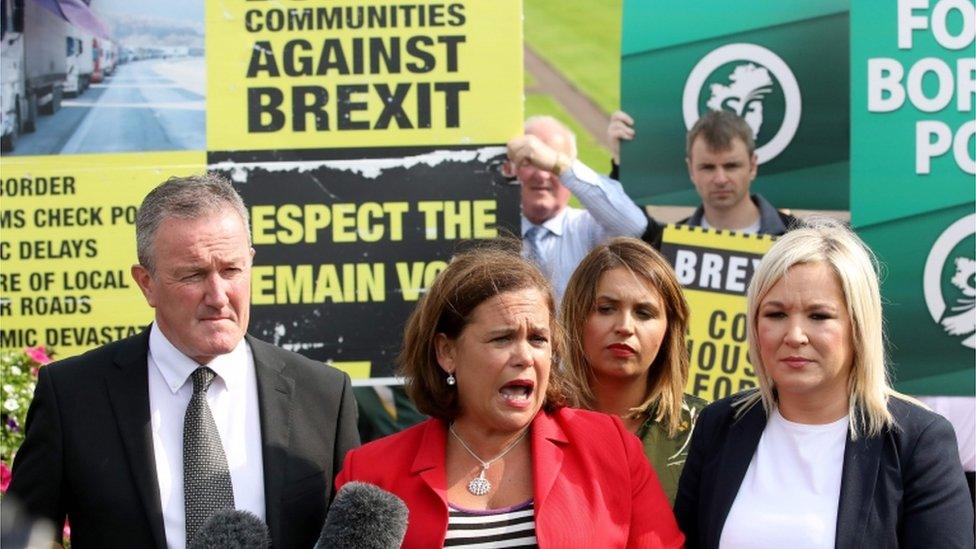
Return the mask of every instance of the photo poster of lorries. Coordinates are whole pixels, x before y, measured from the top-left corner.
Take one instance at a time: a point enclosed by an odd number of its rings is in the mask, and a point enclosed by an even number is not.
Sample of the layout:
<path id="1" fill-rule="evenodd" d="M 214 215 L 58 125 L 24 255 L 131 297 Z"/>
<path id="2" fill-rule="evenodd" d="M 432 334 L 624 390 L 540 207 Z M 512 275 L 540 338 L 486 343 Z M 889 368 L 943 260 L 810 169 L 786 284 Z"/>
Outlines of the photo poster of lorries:
<path id="1" fill-rule="evenodd" d="M 311 1 L 268 2 L 173 0 L 2 0 L 3 151 L 0 165 L 0 349 L 45 345 L 61 359 L 142 331 L 154 315 L 128 273 L 135 260 L 134 213 L 147 192 L 168 178 L 217 171 L 233 183 L 248 205 L 255 258 L 252 273 L 250 332 L 255 336 L 347 370 L 358 384 L 390 383 L 405 320 L 427 286 L 465 242 L 518 233 L 519 186 L 501 175 L 506 141 L 522 130 L 522 5 L 519 0 L 396 3 Z"/>
<path id="2" fill-rule="evenodd" d="M 2 141 L 4 155 L 53 155 L 206 149 L 205 114 L 206 107 L 203 5 L 198 2 L 182 0 L 166 4 L 172 9 L 161 9 L 152 2 L 124 2 L 117 0 L 2 0 Z"/>

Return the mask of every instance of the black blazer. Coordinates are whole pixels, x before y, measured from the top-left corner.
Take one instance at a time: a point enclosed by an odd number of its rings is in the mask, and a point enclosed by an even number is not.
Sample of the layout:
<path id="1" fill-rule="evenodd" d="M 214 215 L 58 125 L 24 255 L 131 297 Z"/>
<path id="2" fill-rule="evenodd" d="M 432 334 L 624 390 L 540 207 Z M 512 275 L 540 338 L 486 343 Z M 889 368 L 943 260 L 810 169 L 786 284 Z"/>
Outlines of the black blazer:
<path id="1" fill-rule="evenodd" d="M 973 548 L 973 507 L 959 459 L 954 431 L 950 423 L 939 415 L 893 397 L 888 406 L 899 427 L 873 437 L 860 437 L 855 441 L 848 440 L 845 448 L 835 542 L 837 549 L 872 547 L 885 548 L 906 547 Z M 766 413 L 759 402 L 736 420 L 732 401 L 742 396 L 732 396 L 709 405 L 700 415 L 693 434 L 688 457 L 679 484 L 675 505 L 676 518 L 687 539 L 687 548 L 718 548 L 724 524 L 766 425 Z"/>
<path id="2" fill-rule="evenodd" d="M 71 523 L 73 547 L 167 547 L 154 459 L 149 410 L 147 357 L 149 329 L 142 333 L 40 369 L 37 387 L 27 417 L 26 438 L 15 459 L 9 492 L 20 500 L 31 514 L 48 518 L 59 525 L 67 514 Z M 247 336 L 256 367 L 262 440 L 266 517 L 275 547 L 312 547 L 321 531 L 334 482 L 347 451 L 359 445 L 355 401 L 347 374 Z"/>

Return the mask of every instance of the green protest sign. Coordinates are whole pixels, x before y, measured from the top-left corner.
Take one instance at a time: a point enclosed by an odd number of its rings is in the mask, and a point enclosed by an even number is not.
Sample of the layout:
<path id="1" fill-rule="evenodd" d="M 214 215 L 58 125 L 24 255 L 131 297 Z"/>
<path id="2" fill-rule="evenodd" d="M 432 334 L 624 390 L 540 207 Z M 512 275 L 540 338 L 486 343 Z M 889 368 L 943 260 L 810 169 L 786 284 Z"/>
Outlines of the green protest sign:
<path id="1" fill-rule="evenodd" d="M 923 395 L 973 395 L 976 390 L 974 367 L 976 343 L 976 200 L 973 97 L 976 92 L 976 58 L 972 55 L 976 28 L 976 8 L 971 0 L 921 2 L 861 2 L 853 4 L 851 14 L 852 85 L 851 168 L 851 221 L 886 266 L 882 289 L 886 302 L 886 316 L 898 389 Z"/>
<path id="2" fill-rule="evenodd" d="M 837 0 L 778 5 L 756 0 L 732 3 L 706 0 L 694 3 L 626 1 L 622 29 L 621 99 L 623 109 L 635 119 L 636 139 L 622 146 L 622 181 L 629 194 L 641 203 L 695 205 L 700 201 L 688 179 L 684 159 L 686 130 L 707 110 L 729 109 L 746 119 L 756 136 L 760 173 L 752 188 L 780 207 L 819 209 L 848 209 L 849 138 L 848 2 Z M 810 44 L 816 44 L 816 55 L 811 54 Z"/>

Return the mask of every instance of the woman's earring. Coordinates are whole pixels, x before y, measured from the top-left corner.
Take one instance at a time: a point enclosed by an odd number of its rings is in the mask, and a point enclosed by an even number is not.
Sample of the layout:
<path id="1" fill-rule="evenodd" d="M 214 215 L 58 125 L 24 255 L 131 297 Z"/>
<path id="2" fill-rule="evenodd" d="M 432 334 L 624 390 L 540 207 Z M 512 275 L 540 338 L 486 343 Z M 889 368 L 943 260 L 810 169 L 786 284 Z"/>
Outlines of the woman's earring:
<path id="1" fill-rule="evenodd" d="M 449 386 L 453 386 L 456 384 L 456 380 L 454 375 L 453 373 L 449 373 L 446 379 L 446 384 Z"/>

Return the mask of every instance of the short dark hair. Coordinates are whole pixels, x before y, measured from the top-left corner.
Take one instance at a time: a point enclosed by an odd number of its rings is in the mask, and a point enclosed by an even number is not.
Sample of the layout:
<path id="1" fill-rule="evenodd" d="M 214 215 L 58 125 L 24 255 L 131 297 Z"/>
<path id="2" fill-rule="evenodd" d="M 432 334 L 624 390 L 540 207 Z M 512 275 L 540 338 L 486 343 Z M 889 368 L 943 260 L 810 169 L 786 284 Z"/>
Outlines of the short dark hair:
<path id="1" fill-rule="evenodd" d="M 412 312 L 405 328 L 403 347 L 397 359 L 400 374 L 405 380 L 406 391 L 421 413 L 447 421 L 453 421 L 461 412 L 456 387 L 448 386 L 436 355 L 435 339 L 438 333 L 455 340 L 471 320 L 471 315 L 478 305 L 500 294 L 527 289 L 537 289 L 543 295 L 550 315 L 551 348 L 554 356 L 544 406 L 544 410 L 551 411 L 566 404 L 565 383 L 558 367 L 563 338 L 556 317 L 555 302 L 550 284 L 534 265 L 522 257 L 518 250 L 518 242 L 496 241 L 459 253 L 439 275 Z"/>
<path id="2" fill-rule="evenodd" d="M 153 245 L 158 228 L 166 218 L 195 219 L 229 208 L 241 216 L 250 244 L 251 236 L 247 210 L 241 197 L 226 178 L 213 173 L 183 177 L 172 177 L 152 190 L 144 199 L 136 215 L 137 256 L 140 264 L 150 272 L 154 272 Z"/>
<path id="3" fill-rule="evenodd" d="M 730 149 L 735 139 L 739 139 L 745 144 L 748 155 L 752 156 L 755 150 L 753 131 L 743 118 L 729 111 L 723 110 L 713 110 L 700 117 L 688 132 L 686 143 L 686 157 L 691 159 L 691 150 L 696 139 L 700 136 L 711 150 L 724 151 Z"/>

